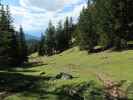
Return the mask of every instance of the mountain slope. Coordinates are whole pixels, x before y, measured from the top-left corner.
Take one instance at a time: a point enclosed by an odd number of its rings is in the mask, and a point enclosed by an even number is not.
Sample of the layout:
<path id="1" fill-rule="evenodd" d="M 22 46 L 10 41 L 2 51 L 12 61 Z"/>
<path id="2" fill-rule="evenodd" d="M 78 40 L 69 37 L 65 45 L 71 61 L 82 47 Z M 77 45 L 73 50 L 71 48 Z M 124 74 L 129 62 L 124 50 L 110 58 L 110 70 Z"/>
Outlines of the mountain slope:
<path id="1" fill-rule="evenodd" d="M 27 40 L 39 40 L 40 38 L 29 34 L 25 34 L 26 41 Z"/>

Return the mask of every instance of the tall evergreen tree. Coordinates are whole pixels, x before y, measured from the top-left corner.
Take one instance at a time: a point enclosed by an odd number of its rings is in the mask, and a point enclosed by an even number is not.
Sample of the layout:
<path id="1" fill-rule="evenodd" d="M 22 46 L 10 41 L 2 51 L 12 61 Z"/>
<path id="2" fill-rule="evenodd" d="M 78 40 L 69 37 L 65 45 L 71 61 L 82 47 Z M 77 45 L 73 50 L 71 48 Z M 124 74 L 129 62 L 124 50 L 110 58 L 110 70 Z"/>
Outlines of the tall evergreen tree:
<path id="1" fill-rule="evenodd" d="M 48 55 L 53 55 L 55 51 L 55 28 L 50 20 L 48 27 L 46 31 L 46 38 L 47 52 Z"/>
<path id="2" fill-rule="evenodd" d="M 19 43 L 20 47 L 19 45 L 20 53 L 20 63 L 22 64 L 28 61 L 28 54 L 26 40 L 25 39 L 25 35 L 22 27 L 20 27 L 19 34 Z"/>
<path id="3" fill-rule="evenodd" d="M 19 36 L 18 38 L 18 33 L 16 32 L 15 31 L 12 35 L 11 43 L 11 47 L 10 56 L 12 57 L 11 61 L 11 65 L 17 66 L 20 65 L 19 59 L 20 55 L 19 42 L 18 40 Z"/>
<path id="4" fill-rule="evenodd" d="M 113 40 L 115 36 L 114 29 L 115 25 L 114 27 L 115 23 L 114 20 L 115 20 L 114 18 L 112 4 L 112 0 L 96 0 L 96 2 L 95 6 L 97 11 L 96 15 L 98 16 L 97 19 L 97 23 L 98 21 L 97 26 L 97 32 L 100 36 L 100 44 L 106 48 L 111 47 L 113 46 L 114 42 Z"/>
<path id="5" fill-rule="evenodd" d="M 65 44 L 64 42 L 65 48 L 63 49 L 67 49 L 71 47 L 72 43 L 72 34 L 74 31 L 74 26 L 72 17 L 68 18 L 70 17 L 66 17 L 64 24 L 63 35 L 64 33 L 65 41 L 64 40 Z"/>
<path id="6" fill-rule="evenodd" d="M 74 40 L 73 42 L 74 38 L 73 35 L 74 37 L 74 32 L 76 28 L 76 26 L 73 22 L 73 18 L 71 16 L 69 19 L 69 24 L 70 32 L 69 43 L 69 47 L 72 47 L 73 45 Z"/>
<path id="7" fill-rule="evenodd" d="M 16 41 L 17 41 L 16 36 L 14 29 L 12 25 L 12 19 L 10 13 L 9 7 L 7 6 L 1 5 L 0 14 L 0 64 L 4 65 L 2 66 L 7 65 L 17 65 L 17 53 L 18 53 L 17 51 L 18 45 Z"/>
<path id="8" fill-rule="evenodd" d="M 66 19 L 64 23 L 64 28 L 63 32 L 64 30 L 65 41 L 64 46 L 65 44 L 65 49 L 67 49 L 71 46 L 69 46 L 69 42 L 71 38 L 70 26 L 69 19 L 67 16 Z"/>
<path id="9" fill-rule="evenodd" d="M 65 48 L 66 43 L 65 45 L 66 41 L 65 39 L 66 39 L 63 29 L 62 22 L 60 20 L 56 29 L 55 39 L 56 45 L 56 51 L 60 53 L 60 52 L 64 51 L 66 47 Z"/>
<path id="10" fill-rule="evenodd" d="M 124 47 L 126 47 L 126 37 L 128 37 L 129 30 L 128 26 L 127 22 L 128 24 L 127 15 L 128 17 L 127 11 L 128 13 L 127 8 L 127 0 L 122 0 L 124 1 L 120 0 L 96 0 L 96 6 L 98 19 L 98 31 L 96 32 L 100 33 L 101 40 L 103 45 L 106 47 L 115 47 L 116 49 L 120 49 Z"/>
<path id="11" fill-rule="evenodd" d="M 39 43 L 39 51 L 38 49 L 39 56 L 44 56 L 45 55 L 47 50 L 45 49 L 47 49 L 46 44 L 45 37 L 42 33 L 41 35 L 41 39 Z"/>
<path id="12" fill-rule="evenodd" d="M 89 3 L 87 8 L 83 8 L 83 9 L 80 15 L 79 20 L 78 27 L 80 32 L 78 36 L 79 36 L 79 41 L 80 39 L 79 44 L 81 49 L 88 50 L 90 52 L 92 52 L 97 43 L 96 32 L 95 23 L 95 19 L 92 17 L 94 17 L 93 15 L 95 14 L 92 14 L 96 11 L 95 10 L 91 4 L 90 5 Z"/>

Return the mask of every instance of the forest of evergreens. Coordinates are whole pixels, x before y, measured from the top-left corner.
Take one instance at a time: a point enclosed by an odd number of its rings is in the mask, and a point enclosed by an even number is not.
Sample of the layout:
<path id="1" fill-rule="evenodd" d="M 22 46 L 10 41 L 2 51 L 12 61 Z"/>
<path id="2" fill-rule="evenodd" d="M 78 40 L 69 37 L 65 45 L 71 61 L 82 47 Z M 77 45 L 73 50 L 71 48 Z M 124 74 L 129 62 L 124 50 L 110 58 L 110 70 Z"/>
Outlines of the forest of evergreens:
<path id="1" fill-rule="evenodd" d="M 7 5 L 8 6 L 2 5 L 0 5 L 0 66 L 16 66 L 21 65 L 28 61 L 27 45 L 26 44 L 25 35 L 23 31 L 23 29 L 20 25 L 20 29 L 19 32 L 15 30 L 14 26 L 13 25 L 13 20 L 10 13 L 9 6 Z"/>
<path id="2" fill-rule="evenodd" d="M 95 52 L 95 48 L 96 46 L 100 46 L 102 51 L 103 50 L 113 48 L 113 50 L 122 50 L 128 48 L 128 41 L 129 41 L 133 40 L 133 12 L 132 14 L 133 6 L 133 1 L 131 0 L 89 0 L 86 7 L 83 8 L 78 19 L 78 23 L 73 23 L 73 19 L 68 17 L 66 18 L 65 22 L 61 22 L 60 20 L 57 26 L 52 25 L 52 24 L 51 20 L 47 29 L 44 35 L 43 33 L 42 35 L 39 48 L 39 55 L 45 55 L 43 54 L 50 55 L 61 52 L 76 45 L 79 45 L 81 50 L 86 50 L 89 52 Z"/>

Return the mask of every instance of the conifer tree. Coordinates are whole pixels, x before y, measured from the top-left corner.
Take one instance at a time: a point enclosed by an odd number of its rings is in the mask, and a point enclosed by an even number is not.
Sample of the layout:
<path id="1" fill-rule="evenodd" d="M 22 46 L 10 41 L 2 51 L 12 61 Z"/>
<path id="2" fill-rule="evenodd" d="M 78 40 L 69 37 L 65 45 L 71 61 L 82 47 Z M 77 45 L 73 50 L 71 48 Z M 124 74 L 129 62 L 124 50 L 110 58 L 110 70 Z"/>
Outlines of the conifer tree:
<path id="1" fill-rule="evenodd" d="M 0 14 L 1 14 L 0 17 L 0 46 L 1 44 L 0 49 L 0 64 L 5 65 L 17 65 L 17 57 L 16 59 L 17 55 L 18 51 L 17 52 L 18 45 L 16 41 L 17 41 L 14 29 L 12 25 L 12 19 L 10 13 L 9 7 L 7 6 L 1 5 Z"/>
<path id="2" fill-rule="evenodd" d="M 56 46 L 55 41 L 55 28 L 50 20 L 48 27 L 46 31 L 46 41 L 47 51 L 47 55 L 51 56 L 52 55 L 54 54 L 55 50 L 55 44 Z"/>
<path id="3" fill-rule="evenodd" d="M 128 35 L 127 40 L 133 40 L 133 12 L 132 14 L 133 8 L 133 0 L 126 0 L 127 2 L 127 15 L 126 19 L 127 17 L 128 26 L 129 32 L 128 30 Z"/>
<path id="4" fill-rule="evenodd" d="M 60 52 L 64 51 L 66 47 L 65 46 L 66 41 L 65 38 L 66 38 L 63 30 L 62 22 L 60 20 L 58 24 L 59 25 L 57 25 L 55 37 L 56 47 L 56 51 L 60 53 Z"/>
<path id="5" fill-rule="evenodd" d="M 20 58 L 19 60 L 20 54 L 19 43 L 18 38 L 18 34 L 19 33 L 15 32 L 12 34 L 11 45 L 10 56 L 12 57 L 11 62 L 10 64 L 14 66 L 19 66 L 20 64 L 20 60 L 19 62 Z"/>
<path id="6" fill-rule="evenodd" d="M 64 28 L 63 32 L 64 32 L 65 39 L 64 43 L 65 41 L 64 46 L 65 44 L 65 49 L 67 49 L 71 46 L 69 46 L 69 42 L 71 38 L 70 27 L 69 18 L 67 16 L 66 19 L 64 23 Z"/>
<path id="7" fill-rule="evenodd" d="M 25 38 L 25 35 L 22 27 L 20 25 L 19 36 L 19 42 L 20 56 L 20 63 L 22 64 L 28 61 L 28 55 L 27 46 Z"/>
<path id="8" fill-rule="evenodd" d="M 41 35 L 41 39 L 39 43 L 39 51 L 38 49 L 39 56 L 44 56 L 46 53 L 46 48 L 47 50 L 46 45 L 45 41 L 46 43 L 45 38 L 45 37 L 42 33 Z"/>
<path id="9" fill-rule="evenodd" d="M 78 39 L 79 37 L 79 42 L 80 48 L 84 50 L 89 50 L 87 51 L 92 52 L 97 43 L 97 39 L 96 36 L 97 36 L 96 34 L 95 21 L 93 14 L 95 10 L 94 11 L 93 6 L 90 5 L 92 4 L 88 4 L 88 7 L 87 8 L 83 8 L 82 12 L 81 13 L 79 19 L 78 27 L 80 32 L 78 36 L 79 36 Z"/>
<path id="10" fill-rule="evenodd" d="M 104 46 L 104 48 L 108 48 L 113 46 L 114 42 L 114 40 L 113 40 L 115 36 L 114 29 L 114 24 L 115 26 L 113 11 L 112 4 L 112 0 L 96 0 L 96 4 L 95 5 L 97 13 L 95 14 L 99 17 L 97 17 L 97 23 L 98 21 L 97 26 L 97 32 L 100 36 L 100 45 Z"/>
<path id="11" fill-rule="evenodd" d="M 114 47 L 116 49 L 123 49 L 121 48 L 126 47 L 127 43 L 126 41 L 129 33 L 130 33 L 129 30 L 127 16 L 128 18 L 127 9 L 127 0 L 122 0 L 124 1 L 120 0 L 96 0 L 96 6 L 98 19 L 98 31 L 97 31 L 100 35 L 101 38 L 99 39 L 103 42 L 101 42 L 104 46 L 105 47 Z"/>

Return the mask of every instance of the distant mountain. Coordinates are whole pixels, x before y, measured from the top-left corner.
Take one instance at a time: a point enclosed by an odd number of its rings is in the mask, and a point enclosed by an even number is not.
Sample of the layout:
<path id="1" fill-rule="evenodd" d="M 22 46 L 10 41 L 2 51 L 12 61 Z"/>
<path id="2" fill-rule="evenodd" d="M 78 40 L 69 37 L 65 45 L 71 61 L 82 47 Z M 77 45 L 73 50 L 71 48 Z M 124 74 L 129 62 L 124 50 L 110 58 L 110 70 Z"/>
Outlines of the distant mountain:
<path id="1" fill-rule="evenodd" d="M 25 34 L 25 36 L 28 48 L 28 53 L 30 54 L 36 52 L 37 52 L 38 48 L 38 46 L 40 38 L 38 37 L 27 34 Z"/>
<path id="2" fill-rule="evenodd" d="M 38 40 L 36 41 L 40 40 L 40 38 L 29 34 L 25 34 L 26 41 L 27 40 Z"/>

